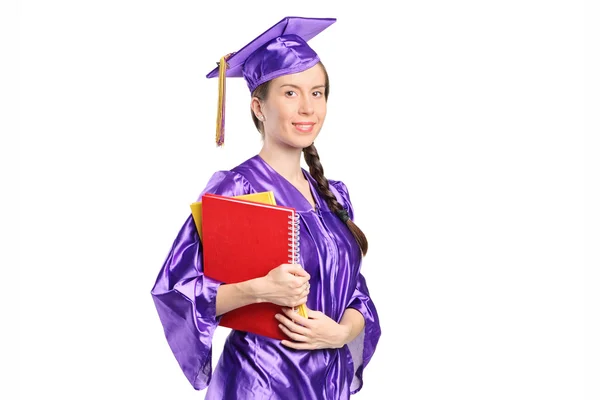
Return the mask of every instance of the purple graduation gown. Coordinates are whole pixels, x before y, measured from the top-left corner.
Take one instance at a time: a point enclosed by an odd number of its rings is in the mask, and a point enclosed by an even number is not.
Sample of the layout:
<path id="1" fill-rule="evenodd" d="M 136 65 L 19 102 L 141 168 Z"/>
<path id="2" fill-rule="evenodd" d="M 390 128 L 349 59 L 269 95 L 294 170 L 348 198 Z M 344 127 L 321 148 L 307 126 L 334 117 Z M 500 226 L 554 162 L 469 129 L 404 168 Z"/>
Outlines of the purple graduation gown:
<path id="1" fill-rule="evenodd" d="M 310 273 L 310 290 L 307 305 L 310 309 L 320 311 L 339 323 L 347 307 L 360 311 L 365 320 L 365 328 L 354 341 L 338 349 L 296 350 L 285 347 L 277 340 L 234 330 L 228 336 L 216 368 L 212 370 L 212 338 L 219 320 L 216 316 L 216 293 L 220 283 L 203 275 L 202 248 L 191 214 L 181 229 L 151 291 L 168 343 L 185 375 L 196 390 L 207 388 L 206 399 L 346 399 L 361 389 L 363 371 L 373 355 L 381 333 L 378 315 L 362 274 L 360 249 L 348 228 L 328 207 L 324 199 L 318 194 L 316 182 L 306 170 L 302 170 L 309 183 L 316 202 L 316 212 L 299 191 L 260 157 L 256 155 L 229 171 L 215 172 L 202 192 L 233 196 L 270 190 L 274 192 L 276 203 L 296 208 L 300 215 L 300 264 Z M 341 181 L 329 180 L 330 188 L 352 219 L 354 215 L 347 188 Z"/>

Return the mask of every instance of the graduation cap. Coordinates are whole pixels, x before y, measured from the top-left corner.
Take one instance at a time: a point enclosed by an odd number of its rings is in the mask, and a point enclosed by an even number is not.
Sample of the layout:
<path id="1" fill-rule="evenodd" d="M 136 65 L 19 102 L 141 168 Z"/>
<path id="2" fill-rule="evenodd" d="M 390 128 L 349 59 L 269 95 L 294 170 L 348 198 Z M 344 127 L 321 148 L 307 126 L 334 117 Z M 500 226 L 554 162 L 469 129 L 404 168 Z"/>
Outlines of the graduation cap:
<path id="1" fill-rule="evenodd" d="M 284 75 L 301 72 L 310 68 L 317 64 L 320 60 L 318 54 L 306 43 L 335 22 L 336 18 L 321 18 L 285 17 L 253 40 L 238 51 L 222 57 L 216 68 L 207 74 L 207 78 L 219 77 L 219 97 L 217 121 L 216 143 L 220 147 L 224 142 L 225 110 L 225 83 L 226 77 L 243 77 L 246 81 L 251 94 L 260 84 Z"/>

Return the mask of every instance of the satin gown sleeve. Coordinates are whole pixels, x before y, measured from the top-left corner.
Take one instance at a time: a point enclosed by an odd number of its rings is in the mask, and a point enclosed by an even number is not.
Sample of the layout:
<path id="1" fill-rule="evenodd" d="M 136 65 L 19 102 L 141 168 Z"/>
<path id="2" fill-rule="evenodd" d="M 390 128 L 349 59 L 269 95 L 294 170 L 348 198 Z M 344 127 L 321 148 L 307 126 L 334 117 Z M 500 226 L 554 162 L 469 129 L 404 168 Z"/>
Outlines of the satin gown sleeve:
<path id="1" fill-rule="evenodd" d="M 377 311 L 374 303 L 370 295 L 365 277 L 359 269 L 357 280 L 357 284 L 346 308 L 352 308 L 357 310 L 363 315 L 365 322 L 365 326 L 363 330 L 348 346 L 351 353 L 354 365 L 354 375 L 351 387 L 351 393 L 355 394 L 362 388 L 363 382 L 363 372 L 373 355 L 381 335 L 381 328 Z M 340 181 L 330 181 L 330 187 L 342 205 L 346 210 L 351 220 L 354 221 L 354 211 L 346 185 Z"/>
<path id="2" fill-rule="evenodd" d="M 203 258 L 202 247 L 191 213 L 179 231 L 157 277 L 156 281 L 151 291 L 151 295 L 157 310 L 168 343 L 185 376 L 196 390 L 201 390 L 207 387 L 211 379 L 212 367 L 212 338 L 220 319 L 216 314 L 216 302 L 217 290 L 221 283 L 203 275 Z M 213 174 L 199 198 L 206 193 L 234 196 L 253 192 L 248 182 L 238 173 L 227 171 L 220 171 Z"/>

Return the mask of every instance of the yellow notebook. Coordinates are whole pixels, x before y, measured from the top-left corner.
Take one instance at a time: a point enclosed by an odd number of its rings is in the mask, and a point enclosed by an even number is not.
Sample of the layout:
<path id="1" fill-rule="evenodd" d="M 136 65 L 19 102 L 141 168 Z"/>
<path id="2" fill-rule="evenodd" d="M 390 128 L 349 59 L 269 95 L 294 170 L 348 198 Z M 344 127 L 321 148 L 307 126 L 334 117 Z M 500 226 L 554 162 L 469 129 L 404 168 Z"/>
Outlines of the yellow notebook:
<path id="1" fill-rule="evenodd" d="M 275 205 L 276 204 L 273 192 L 271 191 L 261 192 L 248 194 L 244 195 L 234 196 L 236 198 L 267 204 Z M 200 239 L 202 239 L 202 202 L 195 202 L 190 205 L 192 215 L 199 235 Z M 308 318 L 306 306 L 304 304 L 294 309 L 294 311 L 298 312 L 302 317 Z"/>

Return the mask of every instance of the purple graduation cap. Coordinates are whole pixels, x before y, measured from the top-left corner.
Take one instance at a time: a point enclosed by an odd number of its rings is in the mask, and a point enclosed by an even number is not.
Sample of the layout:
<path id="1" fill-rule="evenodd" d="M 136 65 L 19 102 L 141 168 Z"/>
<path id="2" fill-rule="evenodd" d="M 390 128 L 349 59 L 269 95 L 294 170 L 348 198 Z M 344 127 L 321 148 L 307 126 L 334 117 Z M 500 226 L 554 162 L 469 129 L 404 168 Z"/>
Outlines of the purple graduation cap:
<path id="1" fill-rule="evenodd" d="M 223 145 L 224 141 L 225 111 L 225 77 L 243 77 L 246 81 L 251 94 L 260 84 L 281 76 L 304 71 L 316 65 L 320 60 L 318 54 L 306 43 L 335 22 L 336 18 L 320 18 L 286 17 L 264 32 L 238 51 L 222 57 L 217 67 L 208 74 L 207 78 L 219 77 L 219 97 L 216 139 L 217 146 Z"/>

